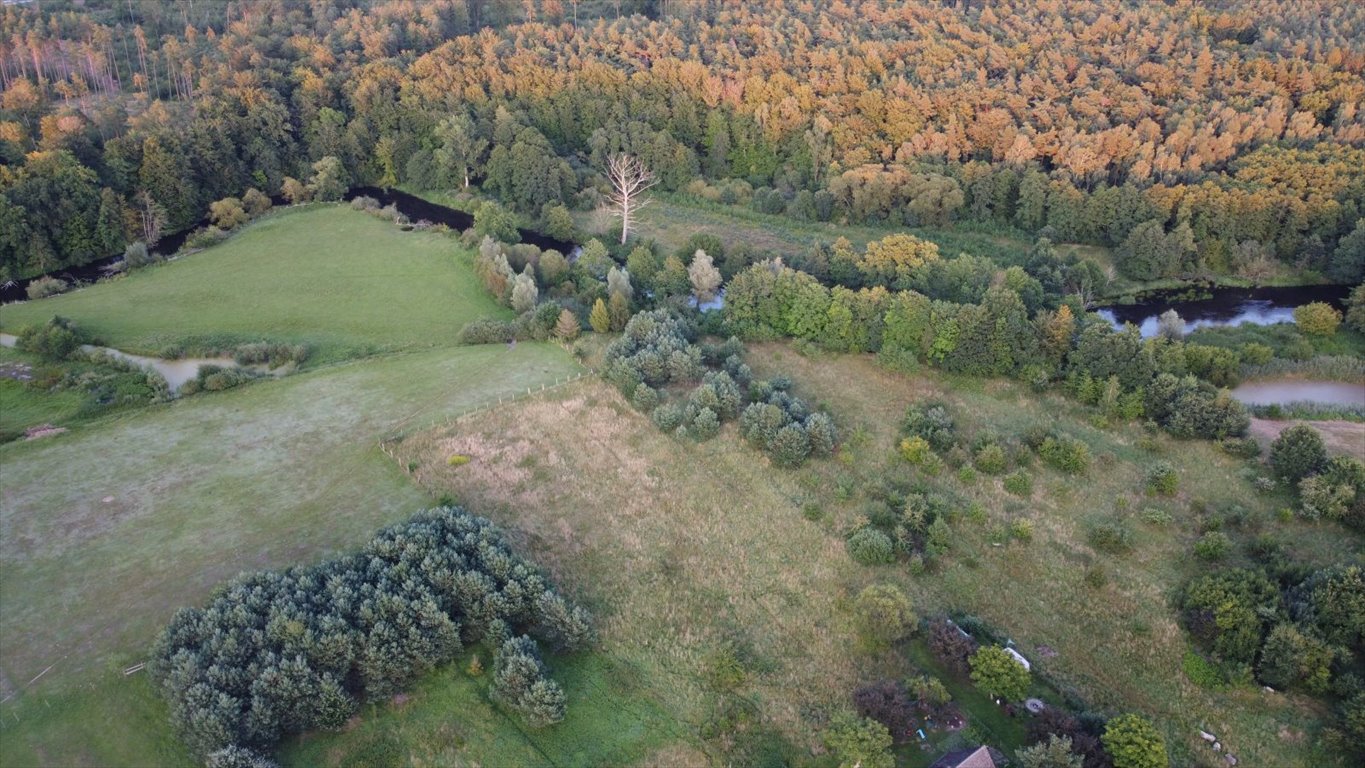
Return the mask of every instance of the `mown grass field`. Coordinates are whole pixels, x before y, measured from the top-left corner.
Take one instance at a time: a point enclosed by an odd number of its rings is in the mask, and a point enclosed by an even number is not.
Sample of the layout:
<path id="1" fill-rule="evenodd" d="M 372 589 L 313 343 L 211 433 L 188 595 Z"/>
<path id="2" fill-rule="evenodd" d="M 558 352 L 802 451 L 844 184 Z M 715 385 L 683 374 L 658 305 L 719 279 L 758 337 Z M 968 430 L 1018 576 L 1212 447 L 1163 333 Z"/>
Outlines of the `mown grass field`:
<path id="1" fill-rule="evenodd" d="M 447 235 L 433 232 L 404 232 L 390 223 L 339 205 L 277 211 L 253 223 L 222 244 L 118 279 L 47 299 L 3 306 L 0 310 L 0 326 L 7 332 L 60 315 L 74 320 L 109 346 L 154 357 L 167 347 L 227 346 L 258 340 L 310 344 L 314 350 L 310 365 L 364 354 L 453 344 L 459 328 L 475 317 L 510 314 L 491 299 L 471 274 L 472 254 Z"/>
<path id="2" fill-rule="evenodd" d="M 139 678 L 124 678 L 118 670 L 144 660 L 150 643 L 178 607 L 202 602 L 215 585 L 241 571 L 306 562 L 366 541 L 377 528 L 406 518 L 431 500 L 379 451 L 377 439 L 388 432 L 482 405 L 579 372 L 579 365 L 558 346 L 528 343 L 419 352 L 344 364 L 112 417 L 52 438 L 0 446 L 0 648 L 0 697 L 13 697 L 0 708 L 0 765 L 133 765 L 182 763 L 187 760 L 166 727 L 161 705 Z M 156 726 L 126 727 L 128 721 Z"/>
<path id="3" fill-rule="evenodd" d="M 1257 497 L 1242 476 L 1245 466 L 1202 443 L 1160 438 L 1144 449 L 1137 426 L 1098 430 L 1075 404 L 1010 382 L 890 374 L 865 357 L 802 357 L 784 344 L 751 349 L 750 359 L 758 371 L 791 373 L 804 396 L 830 405 L 847 438 L 841 457 L 794 472 L 772 469 L 760 455 L 740 445 L 732 426 L 708 443 L 681 442 L 661 434 L 605 384 L 591 381 L 520 407 L 501 409 L 404 439 L 398 448 L 401 461 L 414 463 L 417 482 L 434 493 L 447 492 L 517 532 L 528 555 L 547 566 L 597 613 L 602 623 L 601 653 L 637 668 L 650 696 L 701 737 L 706 754 L 719 755 L 775 732 L 800 752 L 817 745 L 822 716 L 845 701 L 856 684 L 912 669 L 906 653 L 861 656 L 850 624 L 849 599 L 868 582 L 891 581 L 906 587 L 921 612 L 960 611 L 980 616 L 1016 641 L 1050 682 L 1102 712 L 1141 711 L 1157 721 L 1180 762 L 1207 751 L 1195 729 L 1212 730 L 1245 765 L 1314 766 L 1312 747 L 1320 713 L 1306 700 L 1249 687 L 1206 691 L 1184 678 L 1181 663 L 1188 645 L 1168 601 L 1184 580 L 1202 566 L 1189 555 L 1197 524 L 1189 507 L 1196 498 L 1214 510 L 1240 505 L 1249 511 L 1247 528 L 1230 530 L 1235 542 L 1262 533 L 1282 541 L 1296 559 L 1309 565 L 1361 557 L 1360 543 L 1334 526 L 1279 522 L 1272 513 L 1284 500 Z M 963 487 L 948 476 L 933 478 L 982 512 L 958 516 L 952 553 L 931 573 L 913 578 L 902 565 L 867 569 L 850 561 L 842 537 L 858 517 L 864 487 L 890 474 L 914 474 L 894 453 L 899 421 L 911 401 L 939 396 L 953 405 L 965 432 L 988 428 L 1010 437 L 1035 424 L 1050 424 L 1087 442 L 1097 460 L 1086 477 L 1071 477 L 1033 463 L 1034 493 L 1025 500 L 1008 495 L 991 476 Z M 1127 516 L 1138 533 L 1135 551 L 1121 556 L 1101 555 L 1086 542 L 1085 525 L 1098 515 Z M 1143 471 L 1158 458 L 1170 459 L 1181 472 L 1181 492 L 1173 499 L 1149 499 L 1142 490 Z M 711 658 L 724 647 L 736 648 L 748 674 L 732 693 L 710 685 Z M 1034 541 L 1005 543 L 1004 526 L 1018 517 L 1034 521 Z M 1168 526 L 1145 526 L 1136 515 L 1146 507 L 1164 508 L 1175 518 Z M 1019 723 L 980 719 L 1003 742 L 1018 738 Z M 1106 570 L 1108 584 L 1092 588 L 1082 577 L 1092 563 Z M 342 734 L 331 743 L 342 755 L 363 748 L 363 741 Z M 471 455 L 473 463 L 453 469 L 444 460 L 453 452 Z M 430 728 L 413 735 L 417 745 L 441 738 Z M 817 522 L 802 516 L 811 503 L 825 512 Z M 907 764 L 932 760 L 911 750 Z"/>

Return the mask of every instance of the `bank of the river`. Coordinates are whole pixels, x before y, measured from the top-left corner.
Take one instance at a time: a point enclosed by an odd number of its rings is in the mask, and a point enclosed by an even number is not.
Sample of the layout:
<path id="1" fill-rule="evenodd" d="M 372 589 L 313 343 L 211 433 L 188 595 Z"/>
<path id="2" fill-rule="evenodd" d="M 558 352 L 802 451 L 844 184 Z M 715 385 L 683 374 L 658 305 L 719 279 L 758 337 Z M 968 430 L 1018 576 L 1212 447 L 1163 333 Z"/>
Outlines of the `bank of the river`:
<path id="1" fill-rule="evenodd" d="M 1116 326 L 1132 324 L 1138 327 L 1145 338 L 1157 335 L 1160 315 L 1173 309 L 1184 321 L 1186 332 L 1208 327 L 1235 326 L 1245 323 L 1268 325 L 1293 321 L 1293 309 L 1306 304 L 1321 301 L 1342 308 L 1351 290 L 1350 286 L 1328 285 L 1242 287 L 1190 286 L 1179 292 L 1156 291 L 1144 294 L 1132 302 L 1101 307 L 1096 312 Z"/>
<path id="2" fill-rule="evenodd" d="M 85 344 L 80 347 L 81 351 L 90 354 L 105 354 L 115 359 L 154 371 L 165 379 L 171 392 L 177 392 L 183 385 L 197 376 L 203 366 L 214 366 L 220 368 L 235 368 L 242 367 L 231 357 L 209 358 L 190 358 L 168 359 L 152 357 L 128 353 L 114 348 Z M 17 344 L 17 336 L 0 332 L 0 346 L 14 348 Z M 266 372 L 258 366 L 250 369 L 259 372 Z"/>

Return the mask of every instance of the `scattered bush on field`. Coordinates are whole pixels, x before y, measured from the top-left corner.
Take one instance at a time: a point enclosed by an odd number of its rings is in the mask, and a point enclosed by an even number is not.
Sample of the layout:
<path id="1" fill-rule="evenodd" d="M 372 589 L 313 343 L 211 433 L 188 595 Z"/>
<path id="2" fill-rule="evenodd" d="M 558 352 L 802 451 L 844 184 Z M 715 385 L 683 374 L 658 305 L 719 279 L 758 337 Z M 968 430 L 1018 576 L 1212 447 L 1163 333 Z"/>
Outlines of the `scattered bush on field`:
<path id="1" fill-rule="evenodd" d="M 85 336 L 74 323 L 60 316 L 55 316 L 44 325 L 31 325 L 21 328 L 17 334 L 16 347 L 21 350 L 35 354 L 47 360 L 54 361 L 69 358 L 85 341 Z"/>
<path id="2" fill-rule="evenodd" d="M 878 584 L 866 587 L 856 597 L 853 608 L 856 627 L 862 640 L 867 647 L 874 650 L 884 650 L 914 632 L 917 620 L 910 600 L 897 586 L 890 584 Z"/>
<path id="3" fill-rule="evenodd" d="M 917 437 L 924 439 L 936 451 L 946 451 L 953 447 L 956 441 L 956 431 L 954 421 L 947 406 L 941 402 L 929 400 L 910 406 L 902 422 L 902 432 L 912 438 Z"/>
<path id="4" fill-rule="evenodd" d="M 847 540 L 847 546 L 851 556 L 857 562 L 864 565 L 873 565 L 886 564 L 893 561 L 895 555 L 893 543 L 889 536 L 873 527 L 866 526 L 852 533 Z"/>
<path id="5" fill-rule="evenodd" d="M 1270 466 L 1277 476 L 1291 483 L 1296 483 L 1303 478 L 1315 473 L 1324 466 L 1327 460 L 1325 444 L 1317 431 L 1308 425 L 1295 425 L 1284 430 L 1272 443 L 1268 459 Z"/>
<path id="6" fill-rule="evenodd" d="M 533 640 L 510 634 L 535 628 L 549 641 L 573 648 L 588 635 L 564 636 L 560 630 L 541 628 L 554 606 L 567 607 L 531 566 L 515 557 L 494 525 L 454 507 L 419 512 L 411 521 L 382 530 L 359 552 L 313 566 L 242 575 L 219 590 L 206 607 L 180 610 L 157 641 L 149 671 L 170 705 L 172 720 L 192 749 L 204 756 L 233 748 L 267 754 L 284 735 L 313 728 L 340 728 L 363 701 L 383 699 L 458 654 L 465 645 L 488 638 L 500 645 L 495 666 L 494 697 L 535 725 L 563 718 L 564 692 L 547 679 Z"/>
<path id="7" fill-rule="evenodd" d="M 1007 457 L 1002 447 L 995 443 L 988 443 L 977 450 L 974 461 L 975 467 L 982 472 L 993 475 L 998 475 L 1004 472 L 1007 467 Z"/>
<path id="8" fill-rule="evenodd" d="M 1159 460 L 1147 468 L 1145 475 L 1145 487 L 1149 493 L 1164 496 L 1171 496 L 1176 493 L 1179 483 L 1179 477 L 1172 463 L 1165 460 Z"/>
<path id="9" fill-rule="evenodd" d="M 1060 435 L 1047 437 L 1038 448 L 1039 455 L 1050 465 L 1057 469 L 1070 474 L 1082 474 L 1089 468 L 1090 456 L 1088 446 L 1084 443 L 1068 436 Z"/>
<path id="10" fill-rule="evenodd" d="M 1031 476 L 1022 470 L 1018 470 L 1013 473 L 1005 477 L 1003 481 L 1003 486 L 1006 491 L 1016 496 L 1023 497 L 1029 497 L 1032 493 L 1032 481 Z"/>
<path id="11" fill-rule="evenodd" d="M 1206 533 L 1195 543 L 1194 548 L 1195 555 L 1203 560 L 1216 561 L 1225 559 L 1231 547 L 1231 542 L 1228 536 L 1220 531 L 1211 531 Z"/>
<path id="12" fill-rule="evenodd" d="M 1131 530 L 1125 522 L 1116 518 L 1104 518 L 1090 523 L 1087 529 L 1087 541 L 1098 551 L 1110 554 L 1120 554 L 1128 552 L 1133 548 L 1133 535 Z"/>

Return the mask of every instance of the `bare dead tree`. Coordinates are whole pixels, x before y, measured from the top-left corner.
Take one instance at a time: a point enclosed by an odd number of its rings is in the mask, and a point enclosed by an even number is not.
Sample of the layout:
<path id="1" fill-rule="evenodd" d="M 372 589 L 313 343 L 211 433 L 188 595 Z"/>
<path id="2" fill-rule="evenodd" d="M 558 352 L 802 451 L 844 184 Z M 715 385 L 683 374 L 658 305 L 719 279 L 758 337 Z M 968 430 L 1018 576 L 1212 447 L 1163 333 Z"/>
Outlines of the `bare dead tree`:
<path id="1" fill-rule="evenodd" d="M 632 215 L 650 202 L 647 193 L 657 182 L 656 176 L 637 157 L 622 153 L 612 155 L 607 158 L 608 177 L 613 189 L 610 197 L 622 222 L 621 244 L 625 244 L 629 235 Z"/>

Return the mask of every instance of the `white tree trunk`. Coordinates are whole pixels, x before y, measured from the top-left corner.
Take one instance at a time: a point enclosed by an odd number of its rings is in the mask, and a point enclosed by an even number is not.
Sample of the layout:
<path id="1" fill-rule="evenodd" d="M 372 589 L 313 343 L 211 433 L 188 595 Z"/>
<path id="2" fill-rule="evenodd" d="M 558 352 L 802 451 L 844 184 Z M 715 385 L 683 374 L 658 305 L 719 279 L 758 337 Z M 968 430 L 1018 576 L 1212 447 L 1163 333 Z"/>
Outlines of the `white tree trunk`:
<path id="1" fill-rule="evenodd" d="M 626 244 L 630 231 L 632 213 L 648 204 L 647 191 L 658 182 L 652 172 L 636 157 L 624 154 L 617 154 L 607 157 L 607 174 L 613 190 L 610 197 L 622 221 L 621 245 Z"/>

